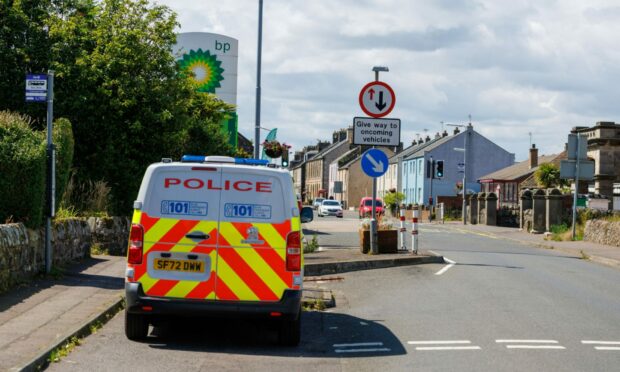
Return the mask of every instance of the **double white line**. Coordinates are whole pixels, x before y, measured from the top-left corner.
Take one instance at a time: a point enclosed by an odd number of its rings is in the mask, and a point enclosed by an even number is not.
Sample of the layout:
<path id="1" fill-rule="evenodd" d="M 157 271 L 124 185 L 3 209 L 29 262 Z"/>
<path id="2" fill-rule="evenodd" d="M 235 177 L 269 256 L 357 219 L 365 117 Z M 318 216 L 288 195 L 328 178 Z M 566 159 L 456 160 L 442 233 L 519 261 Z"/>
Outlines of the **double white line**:
<path id="1" fill-rule="evenodd" d="M 530 340 L 508 339 L 498 339 L 495 343 L 502 344 L 507 344 L 506 347 L 508 349 L 565 349 L 565 346 L 558 345 L 558 341 L 554 340 Z"/>
<path id="2" fill-rule="evenodd" d="M 388 352 L 392 350 L 384 347 L 382 342 L 365 342 L 363 343 L 351 343 L 333 344 L 336 353 L 352 353 L 375 352 Z"/>
<path id="3" fill-rule="evenodd" d="M 407 343 L 410 345 L 427 345 L 425 346 L 416 346 L 414 350 L 423 351 L 429 351 L 452 350 L 480 350 L 481 348 L 475 345 L 468 345 L 472 343 L 468 340 L 438 340 L 436 341 L 408 341 Z M 428 346 L 430 345 L 444 345 L 442 346 Z M 453 346 L 455 345 L 466 345 L 468 346 Z"/>
<path id="4" fill-rule="evenodd" d="M 603 351 L 620 351 L 620 341 L 600 341 L 586 340 L 582 340 L 581 342 L 582 344 L 597 345 L 612 345 L 610 346 L 594 346 L 594 349 Z"/>

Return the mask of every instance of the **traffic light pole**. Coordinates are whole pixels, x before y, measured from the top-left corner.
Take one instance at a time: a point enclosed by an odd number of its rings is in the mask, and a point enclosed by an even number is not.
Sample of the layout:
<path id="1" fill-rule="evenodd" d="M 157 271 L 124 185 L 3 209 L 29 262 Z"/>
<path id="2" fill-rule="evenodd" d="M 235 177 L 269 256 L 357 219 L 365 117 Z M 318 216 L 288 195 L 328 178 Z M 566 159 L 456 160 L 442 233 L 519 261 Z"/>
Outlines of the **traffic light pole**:
<path id="1" fill-rule="evenodd" d="M 430 160 L 430 187 L 429 208 L 429 223 L 432 222 L 433 201 L 433 182 L 435 170 L 434 168 L 435 168 L 433 157 L 431 155 Z"/>

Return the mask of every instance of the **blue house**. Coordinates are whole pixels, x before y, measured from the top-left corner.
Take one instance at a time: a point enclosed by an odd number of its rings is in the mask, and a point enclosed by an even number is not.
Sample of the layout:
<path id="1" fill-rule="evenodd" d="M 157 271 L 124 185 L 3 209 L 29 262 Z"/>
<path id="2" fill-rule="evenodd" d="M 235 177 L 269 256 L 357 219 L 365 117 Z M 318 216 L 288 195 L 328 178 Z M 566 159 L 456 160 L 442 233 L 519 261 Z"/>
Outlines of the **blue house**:
<path id="1" fill-rule="evenodd" d="M 480 191 L 480 185 L 477 181 L 481 176 L 514 164 L 515 155 L 507 151 L 475 131 L 470 124 L 462 133 L 455 129 L 455 134 L 450 136 L 445 132 L 423 146 L 418 150 L 403 158 L 399 163 L 401 168 L 398 173 L 402 176 L 398 183 L 398 188 L 405 196 L 405 204 L 429 204 L 429 199 L 432 195 L 434 201 L 437 196 L 457 196 L 460 192 L 459 187 L 462 183 L 464 169 L 467 173 L 466 178 L 467 184 L 465 188 L 468 193 Z M 430 168 L 431 161 L 443 161 L 443 177 L 433 179 L 429 178 L 434 171 Z"/>

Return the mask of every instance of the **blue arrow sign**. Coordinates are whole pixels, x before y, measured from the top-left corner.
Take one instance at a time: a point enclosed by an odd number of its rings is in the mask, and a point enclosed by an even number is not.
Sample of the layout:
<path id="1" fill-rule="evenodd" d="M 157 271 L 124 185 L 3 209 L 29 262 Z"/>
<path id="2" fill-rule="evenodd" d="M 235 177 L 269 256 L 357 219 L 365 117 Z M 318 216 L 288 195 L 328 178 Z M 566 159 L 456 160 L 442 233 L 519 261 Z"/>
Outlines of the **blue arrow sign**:
<path id="1" fill-rule="evenodd" d="M 386 154 L 382 151 L 378 149 L 372 148 L 363 153 L 361 161 L 361 166 L 363 171 L 369 176 L 374 178 L 382 176 L 387 171 L 388 167 L 388 159 Z"/>

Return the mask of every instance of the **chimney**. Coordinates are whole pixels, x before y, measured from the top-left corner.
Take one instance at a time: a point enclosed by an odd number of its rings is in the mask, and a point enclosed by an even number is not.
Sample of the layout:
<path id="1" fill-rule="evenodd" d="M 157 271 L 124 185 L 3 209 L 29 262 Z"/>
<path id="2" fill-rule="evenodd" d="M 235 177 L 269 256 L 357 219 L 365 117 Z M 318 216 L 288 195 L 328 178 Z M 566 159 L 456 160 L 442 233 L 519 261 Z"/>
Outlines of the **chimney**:
<path id="1" fill-rule="evenodd" d="M 441 138 L 441 136 L 439 132 L 436 132 L 435 137 L 435 139 Z"/>
<path id="2" fill-rule="evenodd" d="M 431 140 L 430 136 L 427 135 L 425 139 L 425 142 L 430 142 Z"/>
<path id="3" fill-rule="evenodd" d="M 448 135 L 448 133 L 445 129 L 442 134 L 442 137 L 447 137 Z"/>
<path id="4" fill-rule="evenodd" d="M 532 144 L 532 146 L 529 151 L 530 151 L 529 158 L 529 170 L 538 166 L 538 150 L 535 145 L 536 144 Z"/>
<path id="5" fill-rule="evenodd" d="M 456 135 L 460 133 L 460 131 L 458 127 L 455 127 L 453 134 Z"/>

